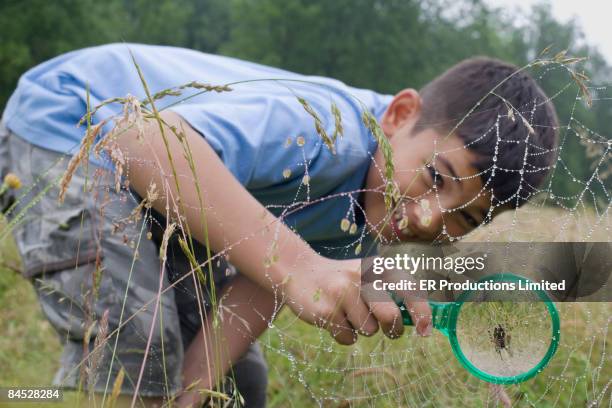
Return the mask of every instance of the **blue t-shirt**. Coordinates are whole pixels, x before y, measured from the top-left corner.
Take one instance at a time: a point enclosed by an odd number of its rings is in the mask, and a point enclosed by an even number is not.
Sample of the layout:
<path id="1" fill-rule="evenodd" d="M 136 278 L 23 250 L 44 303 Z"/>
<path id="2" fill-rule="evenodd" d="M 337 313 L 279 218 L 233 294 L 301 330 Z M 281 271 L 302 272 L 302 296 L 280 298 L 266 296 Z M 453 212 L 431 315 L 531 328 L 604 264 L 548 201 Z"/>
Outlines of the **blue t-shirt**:
<path id="1" fill-rule="evenodd" d="M 166 97 L 155 103 L 160 110 L 167 106 L 180 115 L 205 138 L 231 172 L 250 193 L 275 214 L 287 213 L 283 220 L 322 254 L 339 258 L 354 256 L 354 246 L 362 239 L 369 239 L 363 231 L 363 220 L 358 204 L 359 193 L 341 194 L 362 189 L 377 143 L 361 121 L 361 112 L 366 108 L 377 118 L 381 117 L 392 97 L 367 90 L 349 87 L 339 81 L 327 78 L 302 75 L 241 60 L 173 47 L 121 43 L 83 49 L 64 54 L 31 69 L 22 76 L 2 115 L 6 126 L 17 135 L 38 146 L 59 152 L 71 154 L 77 150 L 86 129 L 74 126 L 86 112 L 86 90 L 89 86 L 90 106 L 94 107 L 109 98 L 133 95 L 143 101 L 146 95 L 130 53 L 134 56 L 152 93 L 194 81 L 215 85 L 222 85 L 247 80 L 252 82 L 230 85 L 233 91 L 204 93 L 175 104 L 199 91 L 186 88 L 181 96 Z M 333 101 L 341 113 L 345 136 L 336 140 L 336 154 L 332 154 L 315 130 L 315 122 L 298 101 L 297 96 L 305 99 L 317 112 L 328 134 L 333 134 L 335 123 L 331 108 Z M 120 112 L 122 105 L 115 103 L 100 109 L 92 120 L 94 124 Z M 339 227 L 343 218 L 356 221 L 359 227 L 356 234 L 350 234 Z M 310 182 L 303 182 L 307 173 Z M 109 123 L 102 134 L 111 128 Z"/>

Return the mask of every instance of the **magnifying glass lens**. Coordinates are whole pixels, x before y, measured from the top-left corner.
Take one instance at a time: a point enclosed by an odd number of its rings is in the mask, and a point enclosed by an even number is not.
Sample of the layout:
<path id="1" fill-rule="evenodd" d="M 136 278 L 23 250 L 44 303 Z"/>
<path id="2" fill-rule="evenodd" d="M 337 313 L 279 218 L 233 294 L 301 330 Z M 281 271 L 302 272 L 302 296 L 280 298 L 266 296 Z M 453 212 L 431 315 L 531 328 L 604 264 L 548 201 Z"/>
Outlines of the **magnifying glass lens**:
<path id="1" fill-rule="evenodd" d="M 534 293 L 526 291 L 507 292 L 509 291 L 474 291 L 466 302 L 462 304 L 457 317 L 456 331 L 457 341 L 461 352 L 472 366 L 482 372 L 500 379 L 522 375 L 529 372 L 539 365 L 545 357 L 550 346 L 553 320 L 545 302 L 539 301 Z"/>

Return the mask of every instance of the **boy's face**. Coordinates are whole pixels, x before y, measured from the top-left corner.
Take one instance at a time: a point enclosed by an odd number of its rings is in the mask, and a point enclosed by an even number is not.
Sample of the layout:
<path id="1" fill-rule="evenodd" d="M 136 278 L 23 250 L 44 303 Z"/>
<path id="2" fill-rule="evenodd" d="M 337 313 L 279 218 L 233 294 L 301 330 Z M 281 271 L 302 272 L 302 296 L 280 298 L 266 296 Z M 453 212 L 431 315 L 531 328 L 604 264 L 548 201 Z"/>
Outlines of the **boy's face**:
<path id="1" fill-rule="evenodd" d="M 456 135 L 442 135 L 430 128 L 415 133 L 413 129 L 420 113 L 420 99 L 415 90 L 404 90 L 398 94 L 388 108 L 380 124 L 392 147 L 395 170 L 394 180 L 404 196 L 400 203 L 394 203 L 391 215 L 386 211 L 384 200 L 384 159 L 380 147 L 376 152 L 374 158 L 376 165 L 372 164 L 367 175 L 365 199 L 365 210 L 368 221 L 376 229 L 372 233 L 379 233 L 391 242 L 406 241 L 431 241 L 444 238 L 441 234 L 444 228 L 451 237 L 462 236 L 481 224 L 489 210 L 491 195 L 485 190 L 477 169 L 473 165 L 476 155 L 465 148 L 461 139 Z M 426 166 L 434 156 L 437 151 L 433 166 Z M 439 173 L 434 183 L 434 168 Z"/>

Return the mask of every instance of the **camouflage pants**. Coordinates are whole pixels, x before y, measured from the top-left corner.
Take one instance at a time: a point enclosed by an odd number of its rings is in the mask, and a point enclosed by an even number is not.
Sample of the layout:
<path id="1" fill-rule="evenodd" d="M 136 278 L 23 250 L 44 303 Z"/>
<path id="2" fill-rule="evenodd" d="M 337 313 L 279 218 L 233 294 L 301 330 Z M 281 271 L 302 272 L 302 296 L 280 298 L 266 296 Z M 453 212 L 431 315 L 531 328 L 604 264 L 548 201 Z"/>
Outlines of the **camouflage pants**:
<path id="1" fill-rule="evenodd" d="M 64 346 L 60 367 L 54 379 L 54 383 L 68 388 L 90 387 L 99 392 L 110 391 L 120 370 L 125 372 L 121 393 L 132 394 L 140 376 L 139 394 L 143 396 L 173 395 L 182 388 L 181 375 L 184 351 L 201 327 L 200 304 L 203 310 L 210 307 L 210 285 L 201 284 L 192 274 L 185 276 L 191 268 L 176 239 L 169 239 L 167 267 L 161 268 L 158 254 L 165 221 L 161 216 L 141 217 L 135 209 L 139 200 L 131 191 L 123 189 L 117 194 L 109 172 L 91 165 L 87 175 L 82 168 L 76 172 L 66 192 L 63 205 L 58 204 L 58 182 L 71 157 L 36 147 L 8 131 L 0 123 L 0 167 L 2 177 L 9 169 L 22 179 L 24 187 L 15 194 L 16 205 L 8 216 L 18 221 L 13 231 L 23 262 L 25 276 L 33 281 L 44 313 L 58 333 Z M 235 385 L 249 406 L 264 406 L 267 381 L 267 368 L 259 346 L 255 343 L 232 370 Z M 228 283 L 237 271 L 222 258 L 213 263 L 216 290 Z M 108 333 L 116 331 L 97 352 L 92 353 L 101 318 L 106 312 L 108 316 Z M 197 258 L 201 262 L 206 259 L 206 249 L 195 242 Z M 162 290 L 156 318 L 154 314 L 158 290 Z M 85 184 L 97 186 L 84 191 Z M 143 370 L 145 349 L 148 354 Z M 108 182 L 93 183 L 107 178 Z"/>

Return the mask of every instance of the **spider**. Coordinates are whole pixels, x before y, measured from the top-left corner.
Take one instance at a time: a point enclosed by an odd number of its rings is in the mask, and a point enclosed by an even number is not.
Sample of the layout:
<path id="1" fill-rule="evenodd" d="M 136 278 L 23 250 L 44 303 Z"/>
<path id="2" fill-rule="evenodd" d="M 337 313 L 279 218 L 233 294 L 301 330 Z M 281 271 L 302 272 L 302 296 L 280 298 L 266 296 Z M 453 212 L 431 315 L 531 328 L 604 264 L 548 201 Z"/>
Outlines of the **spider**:
<path id="1" fill-rule="evenodd" d="M 512 358 L 512 351 L 510 350 L 511 336 L 504 327 L 500 324 L 493 328 L 493 333 L 489 330 L 488 330 L 491 341 L 494 344 L 495 350 L 500 356 L 503 361 L 502 350 L 505 350 Z"/>

